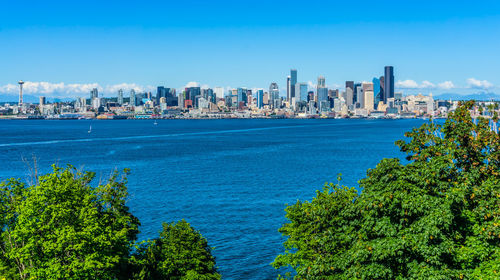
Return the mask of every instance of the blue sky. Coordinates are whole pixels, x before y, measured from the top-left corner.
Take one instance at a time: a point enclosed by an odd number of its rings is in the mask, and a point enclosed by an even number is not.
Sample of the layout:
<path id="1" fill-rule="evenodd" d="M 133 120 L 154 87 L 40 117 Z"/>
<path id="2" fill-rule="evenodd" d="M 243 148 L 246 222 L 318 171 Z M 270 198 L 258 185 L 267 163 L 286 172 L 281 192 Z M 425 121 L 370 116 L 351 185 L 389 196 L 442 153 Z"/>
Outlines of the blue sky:
<path id="1" fill-rule="evenodd" d="M 28 93 L 51 96 L 86 96 L 90 87 L 97 86 L 106 94 L 112 94 L 119 88 L 132 88 L 149 89 L 158 85 L 180 88 L 193 81 L 201 85 L 230 87 L 267 88 L 271 82 L 277 82 L 282 90 L 290 68 L 297 68 L 299 81 L 315 83 L 318 75 L 324 75 L 329 86 L 342 86 L 346 80 L 367 81 L 383 74 L 384 65 L 394 65 L 399 89 L 406 93 L 422 92 L 438 94 L 444 92 L 471 93 L 481 91 L 498 92 L 500 56 L 500 3 L 496 1 L 300 1 L 53 1 L 0 1 L 0 94 L 16 94 L 16 81 L 22 79 L 31 83 L 26 84 Z"/>

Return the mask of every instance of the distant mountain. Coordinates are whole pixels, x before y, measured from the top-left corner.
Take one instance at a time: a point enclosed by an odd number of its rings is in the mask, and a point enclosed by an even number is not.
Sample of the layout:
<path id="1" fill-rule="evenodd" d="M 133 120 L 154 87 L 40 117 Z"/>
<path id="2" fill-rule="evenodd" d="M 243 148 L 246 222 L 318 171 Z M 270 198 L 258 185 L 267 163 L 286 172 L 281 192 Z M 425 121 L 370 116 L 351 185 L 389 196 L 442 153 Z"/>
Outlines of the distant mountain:
<path id="1" fill-rule="evenodd" d="M 493 100 L 498 101 L 500 101 L 500 95 L 495 93 L 489 92 L 480 92 L 478 93 L 470 94 L 466 95 L 454 93 L 445 93 L 438 95 L 434 96 L 434 99 L 447 100 L 468 100 L 489 101 L 493 99 Z"/>

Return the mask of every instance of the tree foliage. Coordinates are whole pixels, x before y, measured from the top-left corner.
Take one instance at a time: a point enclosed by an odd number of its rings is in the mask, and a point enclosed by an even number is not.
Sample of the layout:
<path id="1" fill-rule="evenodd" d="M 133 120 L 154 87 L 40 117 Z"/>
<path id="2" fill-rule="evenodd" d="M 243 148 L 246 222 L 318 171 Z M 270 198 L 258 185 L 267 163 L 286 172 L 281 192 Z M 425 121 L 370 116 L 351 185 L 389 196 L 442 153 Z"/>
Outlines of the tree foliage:
<path id="1" fill-rule="evenodd" d="M 280 231 L 289 238 L 284 243 L 286 251 L 277 257 L 273 263 L 274 268 L 290 266 L 295 270 L 294 279 L 500 279 L 500 147 L 499 134 L 490 128 L 490 121 L 499 121 L 496 113 L 492 119 L 480 118 L 474 121 L 469 112 L 475 103 L 470 102 L 461 106 L 441 125 L 427 123 L 405 134 L 409 141 L 396 141 L 401 150 L 406 153 L 409 163 L 403 164 L 397 159 L 384 159 L 359 182 L 363 192 L 358 195 L 354 189 L 332 184 L 328 185 L 310 202 L 299 202 L 286 208 L 286 216 L 290 222 L 283 225 Z"/>
<path id="2" fill-rule="evenodd" d="M 0 186 L 0 278 L 15 279 L 132 279 L 137 268 L 134 256 L 139 224 L 139 220 L 133 216 L 126 205 L 128 195 L 126 185 L 127 169 L 120 178 L 120 173 L 114 172 L 105 184 L 91 185 L 96 174 L 89 172 L 81 172 L 70 166 L 64 169 L 53 165 L 53 172 L 37 178 L 34 184 L 28 185 L 14 179 L 4 182 Z M 192 272 L 182 270 L 187 263 L 179 261 L 187 255 L 178 253 L 197 248 L 196 244 L 205 249 L 209 248 L 206 242 L 196 231 L 200 243 L 190 244 L 190 236 L 186 236 L 185 242 L 169 243 L 168 249 L 152 247 L 154 254 L 145 256 L 144 263 L 152 263 L 156 260 L 172 263 L 169 269 L 176 270 L 179 275 Z M 215 261 L 208 250 L 206 255 L 191 260 L 201 267 L 204 261 L 213 268 Z M 188 267 L 201 274 L 206 271 Z M 217 275 L 215 269 L 211 269 L 210 275 Z M 150 244 L 161 244 L 158 240 Z"/>
<path id="3" fill-rule="evenodd" d="M 220 275 L 216 271 L 214 258 L 211 254 L 211 250 L 206 239 L 185 221 L 182 220 L 176 223 L 164 223 L 159 238 L 141 244 L 133 258 L 137 268 L 134 275 L 134 279 L 178 279 L 189 280 L 191 279 L 210 280 L 220 279 Z"/>

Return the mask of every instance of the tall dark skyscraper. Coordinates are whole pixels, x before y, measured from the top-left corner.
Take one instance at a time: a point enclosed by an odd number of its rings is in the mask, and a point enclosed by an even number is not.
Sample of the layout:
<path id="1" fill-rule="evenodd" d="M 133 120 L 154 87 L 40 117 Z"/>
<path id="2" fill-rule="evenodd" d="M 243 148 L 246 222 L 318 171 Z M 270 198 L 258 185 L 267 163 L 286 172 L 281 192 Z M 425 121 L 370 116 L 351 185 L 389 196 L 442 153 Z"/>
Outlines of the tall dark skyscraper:
<path id="1" fill-rule="evenodd" d="M 384 84 L 385 79 L 384 76 L 382 76 L 379 78 L 380 82 L 380 91 L 379 96 L 380 94 L 380 100 L 378 100 L 384 102 L 385 90 L 385 82 Z"/>
<path id="2" fill-rule="evenodd" d="M 297 82 L 297 70 L 295 69 L 291 69 L 290 72 L 290 100 L 294 97 L 296 96 L 295 87 L 295 86 Z"/>
<path id="3" fill-rule="evenodd" d="M 352 89 L 354 93 L 354 81 L 346 81 L 346 86 L 345 86 L 347 90 L 347 88 L 351 88 L 351 91 Z"/>
<path id="4" fill-rule="evenodd" d="M 387 104 L 387 99 L 390 98 L 394 98 L 394 78 L 393 67 L 391 66 L 387 66 L 385 67 L 384 78 L 384 103 Z"/>

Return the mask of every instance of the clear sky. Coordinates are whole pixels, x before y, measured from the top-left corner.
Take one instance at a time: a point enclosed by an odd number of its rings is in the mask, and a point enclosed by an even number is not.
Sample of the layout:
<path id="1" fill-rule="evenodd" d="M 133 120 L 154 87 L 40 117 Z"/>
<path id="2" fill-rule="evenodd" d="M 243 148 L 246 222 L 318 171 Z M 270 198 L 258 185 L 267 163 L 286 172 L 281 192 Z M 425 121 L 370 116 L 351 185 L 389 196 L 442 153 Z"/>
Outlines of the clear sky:
<path id="1" fill-rule="evenodd" d="M 278 82 L 280 89 L 284 89 L 290 68 L 298 69 L 298 81 L 315 83 L 318 75 L 324 75 L 328 86 L 342 86 L 346 80 L 369 81 L 376 76 L 382 76 L 384 65 L 394 65 L 398 89 L 407 93 L 415 92 L 432 93 L 448 92 L 469 93 L 481 91 L 498 92 L 500 56 L 500 1 L 427 1 L 320 1 L 316 0 L 300 1 L 106 1 L 12 1 L 0 0 L 0 94 L 17 94 L 16 81 L 25 79 L 28 93 L 52 96 L 87 96 L 90 87 L 97 86 L 106 94 L 111 94 L 121 87 L 149 89 L 158 85 L 180 88 L 193 81 L 201 85 L 231 87 L 268 88 L 271 82 Z"/>

